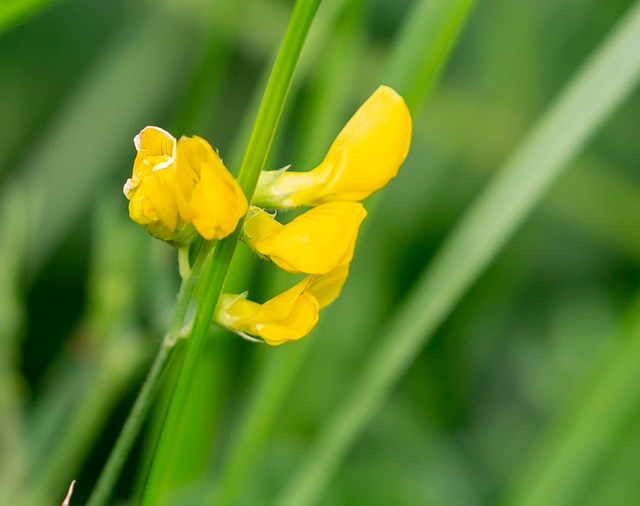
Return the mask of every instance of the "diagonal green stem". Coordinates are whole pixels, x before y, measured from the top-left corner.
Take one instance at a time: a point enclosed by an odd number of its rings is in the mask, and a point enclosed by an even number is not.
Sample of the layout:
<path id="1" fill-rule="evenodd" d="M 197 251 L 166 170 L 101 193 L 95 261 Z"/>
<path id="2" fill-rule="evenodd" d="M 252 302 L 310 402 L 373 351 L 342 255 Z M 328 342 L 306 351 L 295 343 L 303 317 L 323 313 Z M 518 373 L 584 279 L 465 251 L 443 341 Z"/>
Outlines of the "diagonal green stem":
<path id="1" fill-rule="evenodd" d="M 200 252 L 190 271 L 183 279 L 171 323 L 169 331 L 164 338 L 157 355 L 121 431 L 88 501 L 88 506 L 102 506 L 107 504 L 131 449 L 159 390 L 163 374 L 176 348 L 182 328 L 204 260 L 209 252 L 210 244 L 203 244 Z M 184 255 L 187 251 L 180 251 L 180 256 Z"/>
<path id="2" fill-rule="evenodd" d="M 89 506 L 102 506 L 107 504 L 130 451 L 156 395 L 160 387 L 162 375 L 175 349 L 174 345 L 169 346 L 163 341 L 137 398 L 129 414 L 120 434 L 87 504 Z"/>
<path id="3" fill-rule="evenodd" d="M 198 290 L 199 301 L 193 327 L 172 399 L 165 420 L 150 473 L 143 493 L 142 505 L 157 505 L 164 492 L 165 477 L 171 472 L 171 457 L 174 447 L 180 444 L 174 436 L 184 422 L 182 414 L 190 391 L 196 364 L 201 354 L 219 297 L 222 290 L 237 243 L 242 225 L 241 222 L 235 232 L 220 242 L 213 255 L 209 255 Z M 320 0 L 297 0 L 285 35 L 254 126 L 240 171 L 238 181 L 248 200 L 252 197 L 260 172 L 264 165 L 303 44 L 319 4 Z"/>
<path id="4" fill-rule="evenodd" d="M 476 0 L 423 1 L 417 3 L 408 16 L 399 37 L 394 43 L 383 77 L 383 83 L 390 84 L 401 92 L 410 110 L 418 110 L 436 82 L 463 28 Z"/>
<path id="5" fill-rule="evenodd" d="M 317 499 L 355 441 L 413 359 L 470 287 L 499 252 L 566 164 L 584 145 L 597 128 L 631 92 L 640 77 L 640 53 L 636 50 L 640 43 L 640 2 L 636 2 L 607 39 L 565 90 L 534 130 L 471 208 L 453 232 L 386 329 L 363 372 L 334 414 L 324 426 L 304 463 L 276 503 L 280 506 L 303 506 L 311 504 Z"/>
<path id="6" fill-rule="evenodd" d="M 57 3 L 60 0 L 5 0 L 0 7 L 0 34 L 24 19 L 53 4 Z"/>

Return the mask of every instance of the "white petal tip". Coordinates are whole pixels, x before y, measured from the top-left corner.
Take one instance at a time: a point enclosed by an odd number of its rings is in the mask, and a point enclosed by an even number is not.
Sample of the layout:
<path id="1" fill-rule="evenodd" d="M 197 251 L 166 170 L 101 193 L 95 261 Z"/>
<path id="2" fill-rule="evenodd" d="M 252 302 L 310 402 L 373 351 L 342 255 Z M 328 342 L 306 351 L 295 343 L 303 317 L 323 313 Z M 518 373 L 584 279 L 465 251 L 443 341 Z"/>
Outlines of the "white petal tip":
<path id="1" fill-rule="evenodd" d="M 128 198 L 130 198 L 130 192 L 137 187 L 139 183 L 130 178 L 126 181 L 126 182 L 123 187 L 123 191 L 124 195 Z"/>
<path id="2" fill-rule="evenodd" d="M 173 143 L 175 148 L 176 139 L 170 133 L 163 129 L 159 127 L 155 126 L 147 126 L 141 130 L 139 134 L 134 137 L 134 144 L 137 151 L 141 151 L 141 137 L 147 129 L 152 129 L 158 131 Z"/>
<path id="3" fill-rule="evenodd" d="M 259 343 L 261 344 L 265 342 L 263 341 L 255 338 L 241 331 L 236 331 L 237 336 L 238 335 L 245 340 L 254 343 Z"/>

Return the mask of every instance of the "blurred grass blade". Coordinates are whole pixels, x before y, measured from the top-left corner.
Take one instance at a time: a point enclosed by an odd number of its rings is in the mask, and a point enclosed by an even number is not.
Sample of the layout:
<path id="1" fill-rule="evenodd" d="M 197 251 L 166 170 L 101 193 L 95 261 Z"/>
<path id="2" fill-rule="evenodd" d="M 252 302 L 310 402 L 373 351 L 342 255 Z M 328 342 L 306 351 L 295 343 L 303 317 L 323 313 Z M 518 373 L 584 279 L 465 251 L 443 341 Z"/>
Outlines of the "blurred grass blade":
<path id="1" fill-rule="evenodd" d="M 295 77 L 291 84 L 289 94 L 290 100 L 295 97 L 300 87 L 305 81 L 307 77 L 314 69 L 318 53 L 326 49 L 327 35 L 336 22 L 336 18 L 341 15 L 344 9 L 350 5 L 356 3 L 356 0 L 324 0 L 320 8 L 303 49 Z M 275 58 L 275 53 L 269 57 L 255 89 L 234 139 L 228 157 L 230 166 L 232 170 L 241 163 L 245 148 L 251 133 L 253 122 L 258 110 L 270 73 L 271 64 Z"/>
<path id="2" fill-rule="evenodd" d="M 413 8 L 405 20 L 405 24 L 391 51 L 389 62 L 384 73 L 382 83 L 392 86 L 403 96 L 410 110 L 416 111 L 430 91 L 442 70 L 476 0 L 422 0 L 415 3 Z"/>
<path id="3" fill-rule="evenodd" d="M 319 496 L 355 441 L 413 359 L 472 284 L 495 257 L 547 188 L 598 127 L 632 91 L 640 74 L 640 2 L 636 2 L 551 107 L 548 112 L 471 208 L 450 236 L 386 329 L 379 345 L 374 351 L 361 376 L 331 419 L 324 426 L 304 463 L 285 489 L 277 505 L 302 506 L 313 503 Z"/>
<path id="4" fill-rule="evenodd" d="M 636 397 L 634 406 L 635 412 L 625 424 L 617 441 L 614 442 L 615 449 L 613 455 L 607 459 L 606 466 L 599 468 L 596 480 L 589 482 L 588 495 L 582 503 L 586 506 L 599 506 L 609 504 L 633 504 L 640 495 L 640 468 L 637 464 L 637 457 L 640 453 L 640 432 L 638 428 L 640 424 L 640 413 Z M 638 383 L 633 385 L 634 389 Z"/>
<path id="5" fill-rule="evenodd" d="M 627 218 L 640 216 L 640 187 L 634 179 L 614 165 L 588 157 L 581 157 L 580 161 L 567 177 L 561 179 L 550 194 L 547 204 L 554 213 L 583 229 L 610 247 L 625 254 L 636 263 L 640 263 L 640 238 L 637 221 Z"/>
<path id="6" fill-rule="evenodd" d="M 30 457 L 29 475 L 20 492 L 26 497 L 26 504 L 46 504 L 48 498 L 55 494 L 60 484 L 70 480 L 82 464 L 118 401 L 125 393 L 146 361 L 147 355 L 142 338 L 138 333 L 119 333 L 116 342 L 111 343 L 100 362 L 79 364 L 69 360 L 64 373 L 68 373 L 68 377 L 63 378 L 64 387 L 75 383 L 75 387 L 82 390 L 67 411 L 56 413 L 63 416 L 64 424 L 56 427 L 57 433 L 53 444 L 44 455 L 33 453 Z M 50 423 L 50 419 L 43 422 Z"/>
<path id="7" fill-rule="evenodd" d="M 0 211 L 0 284 L 0 446 L 4 455 L 0 462 L 0 504 L 8 500 L 4 495 L 13 485 L 23 471 L 26 458 L 22 426 L 24 414 L 24 379 L 19 369 L 20 357 L 21 332 L 24 321 L 24 306 L 21 289 L 26 253 L 26 220 L 24 214 L 14 211 L 20 207 L 23 194 L 22 188 L 18 184 L 14 184 L 7 200 L 1 202 Z"/>
<path id="8" fill-rule="evenodd" d="M 199 131 L 201 136 L 211 129 L 211 124 L 219 119 L 214 114 L 215 105 L 222 97 L 220 91 L 222 86 L 223 78 L 227 73 L 232 59 L 231 42 L 228 33 L 236 33 L 242 24 L 248 7 L 248 0 L 237 0 L 232 2 L 216 2 L 204 29 L 207 38 L 203 44 L 202 53 L 193 69 L 172 122 L 171 132 L 177 137 Z"/>
<path id="9" fill-rule="evenodd" d="M 27 504 L 44 504 L 58 489 L 60 483 L 70 481 L 78 471 L 117 402 L 127 390 L 148 358 L 149 345 L 134 328 L 136 304 L 136 277 L 146 242 L 133 228 L 122 230 L 126 221 L 119 197 L 113 195 L 99 206 L 92 224 L 93 236 L 91 270 L 88 282 L 89 301 L 87 314 L 82 322 L 73 347 L 57 361 L 39 397 L 39 401 L 30 413 L 26 439 L 28 443 L 28 466 L 21 482 L 14 483 L 18 493 L 27 498 Z"/>
<path id="10" fill-rule="evenodd" d="M 340 7 L 333 2 L 332 18 L 330 23 L 325 21 L 322 34 L 317 29 L 316 45 L 322 44 L 322 54 L 312 60 L 303 58 L 304 68 L 311 68 L 309 79 L 309 93 L 304 105 L 303 115 L 300 122 L 302 139 L 294 146 L 292 163 L 301 170 L 307 170 L 315 166 L 324 156 L 336 133 L 340 131 L 343 115 L 351 106 L 352 98 L 363 85 L 357 78 L 362 70 L 366 48 L 363 11 L 364 0 L 342 0 Z M 318 18 L 326 21 L 326 15 Z M 320 22 L 314 28 L 319 28 Z"/>
<path id="11" fill-rule="evenodd" d="M 612 449 L 622 428 L 631 415 L 636 414 L 640 392 L 640 302 L 633 306 L 631 320 L 621 335 L 610 341 L 609 345 L 580 386 L 574 396 L 564 407 L 539 442 L 533 446 L 533 455 L 527 455 L 524 468 L 507 494 L 506 504 L 534 506 L 546 506 L 580 504 L 582 497 L 575 494 L 592 489 L 591 477 Z"/>
<path id="12" fill-rule="evenodd" d="M 63 0 L 4 0 L 0 5 L 0 34 L 22 20 L 26 17 L 37 12 L 50 4 L 59 2 Z"/>

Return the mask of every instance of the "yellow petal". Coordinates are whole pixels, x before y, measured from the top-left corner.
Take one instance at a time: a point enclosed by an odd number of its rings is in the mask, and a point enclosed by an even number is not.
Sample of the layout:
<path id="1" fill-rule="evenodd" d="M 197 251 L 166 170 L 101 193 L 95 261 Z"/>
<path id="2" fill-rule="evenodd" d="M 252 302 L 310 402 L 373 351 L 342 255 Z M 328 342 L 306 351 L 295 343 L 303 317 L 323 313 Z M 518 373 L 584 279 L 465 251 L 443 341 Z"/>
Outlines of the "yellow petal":
<path id="1" fill-rule="evenodd" d="M 343 265 L 322 276 L 312 277 L 306 290 L 315 297 L 318 301 L 320 309 L 324 308 L 335 300 L 338 296 L 347 278 L 349 270 L 349 265 Z"/>
<path id="2" fill-rule="evenodd" d="M 134 138 L 134 143 L 138 152 L 142 152 L 149 156 L 167 156 L 172 157 L 174 154 L 176 139 L 169 133 L 161 128 L 153 126 L 147 126 Z"/>
<path id="3" fill-rule="evenodd" d="M 196 186 L 200 178 L 200 168 L 202 163 L 213 156 L 209 152 L 209 150 L 213 151 L 206 141 L 202 141 L 198 138 L 183 137 L 177 142 L 176 153 L 176 195 L 178 204 L 179 212 L 183 219 L 191 221 L 192 216 L 191 199 Z"/>
<path id="4" fill-rule="evenodd" d="M 175 153 L 176 140 L 173 136 L 161 128 L 152 126 L 147 126 L 133 140 L 138 153 L 134 162 L 132 174 L 132 178 L 128 180 L 124 189 L 125 195 L 129 196 L 128 192 L 140 183 L 143 177 L 149 174 L 154 170 L 160 170 L 173 164 L 173 157 Z"/>
<path id="5" fill-rule="evenodd" d="M 358 110 L 335 139 L 322 163 L 311 171 L 304 173 L 274 171 L 262 173 L 256 192 L 255 204 L 284 208 L 292 208 L 300 206 L 313 206 L 332 201 L 360 201 L 385 185 L 397 172 L 408 152 L 412 127 L 410 114 L 402 98 L 393 89 L 381 85 Z"/>
<path id="6" fill-rule="evenodd" d="M 268 344 L 277 345 L 288 341 L 300 339 L 309 333 L 318 321 L 319 304 L 316 298 L 305 290 L 311 280 L 307 278 L 288 290 L 261 305 L 248 300 L 243 296 L 223 295 L 216 316 L 218 322 L 233 330 L 258 336 L 265 340 Z"/>
<path id="7" fill-rule="evenodd" d="M 250 317 L 256 313 L 260 306 L 260 304 L 254 302 L 246 299 L 247 292 L 239 295 L 223 294 L 221 295 L 216 314 L 216 319 L 221 319 L 220 323 L 228 327 L 239 330 Z"/>
<path id="8" fill-rule="evenodd" d="M 246 294 L 236 295 L 222 294 L 215 317 L 218 323 L 234 331 L 258 336 L 271 345 L 278 345 L 285 342 L 299 339 L 307 335 L 317 323 L 319 310 L 332 302 L 338 295 L 348 274 L 348 265 L 337 268 L 325 275 L 317 276 L 308 276 L 286 291 L 261 305 L 246 299 Z"/>
<path id="9" fill-rule="evenodd" d="M 299 339 L 307 335 L 315 326 L 318 320 L 318 314 L 319 308 L 318 301 L 310 294 L 303 292 L 295 301 L 288 316 L 282 319 L 268 319 L 262 315 L 268 311 L 271 312 L 274 305 L 274 299 L 265 304 L 255 317 L 261 319 L 255 323 L 253 327 L 258 335 L 264 339 L 268 344 L 275 345 L 281 344 L 285 342 Z M 269 302 L 271 307 L 268 309 L 265 308 Z"/>
<path id="10" fill-rule="evenodd" d="M 176 159 L 177 193 L 178 208 L 181 216 L 185 221 L 191 222 L 205 239 L 220 239 L 230 234 L 236 227 L 239 220 L 247 212 L 248 204 L 238 184 L 223 164 L 219 156 L 204 139 L 194 136 L 193 138 L 183 137 L 178 141 Z"/>
<path id="11" fill-rule="evenodd" d="M 178 218 L 176 205 L 173 190 L 170 186 L 154 173 L 152 173 L 143 179 L 141 183 L 135 192 L 130 202 L 130 215 L 133 220 L 143 225 L 161 222 L 166 226 L 169 231 L 173 231 L 176 227 Z"/>
<path id="12" fill-rule="evenodd" d="M 289 223 L 271 232 L 265 227 L 266 232 L 264 236 L 255 237 L 248 244 L 260 254 L 269 258 L 280 267 L 291 273 L 325 274 L 339 266 L 348 264 L 352 258 L 359 228 L 367 213 L 361 203 L 347 202 L 331 202 L 316 207 L 299 216 Z"/>
<path id="13" fill-rule="evenodd" d="M 188 231 L 182 230 L 184 223 L 179 223 L 177 204 L 175 198 L 175 174 L 173 160 L 175 140 L 170 134 L 157 127 L 145 127 L 134 140 L 135 145 L 138 152 L 134 164 L 132 177 L 125 183 L 124 192 L 130 201 L 129 206 L 129 213 L 132 220 L 142 225 L 154 236 L 164 240 L 179 242 L 189 235 Z"/>

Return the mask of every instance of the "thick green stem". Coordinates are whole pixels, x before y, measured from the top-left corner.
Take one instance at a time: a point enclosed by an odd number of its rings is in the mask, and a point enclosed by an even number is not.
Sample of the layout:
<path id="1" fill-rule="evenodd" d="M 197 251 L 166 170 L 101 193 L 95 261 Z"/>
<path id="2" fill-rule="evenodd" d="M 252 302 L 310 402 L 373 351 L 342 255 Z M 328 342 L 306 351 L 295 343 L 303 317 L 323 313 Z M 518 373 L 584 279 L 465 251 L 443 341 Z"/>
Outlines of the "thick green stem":
<path id="1" fill-rule="evenodd" d="M 198 291 L 199 301 L 193 327 L 175 389 L 163 427 L 153 464 L 142 497 L 142 506 L 158 504 L 170 480 L 165 479 L 171 471 L 171 457 L 176 446 L 180 444 L 176 437 L 183 422 L 183 410 L 190 392 L 195 368 L 203 348 L 237 243 L 242 225 L 242 221 L 235 232 L 220 242 L 213 255 L 209 255 Z M 258 178 L 266 159 L 304 41 L 319 4 L 320 0 L 299 0 L 296 4 L 265 93 L 238 177 L 238 181 L 248 200 L 252 198 Z"/>

